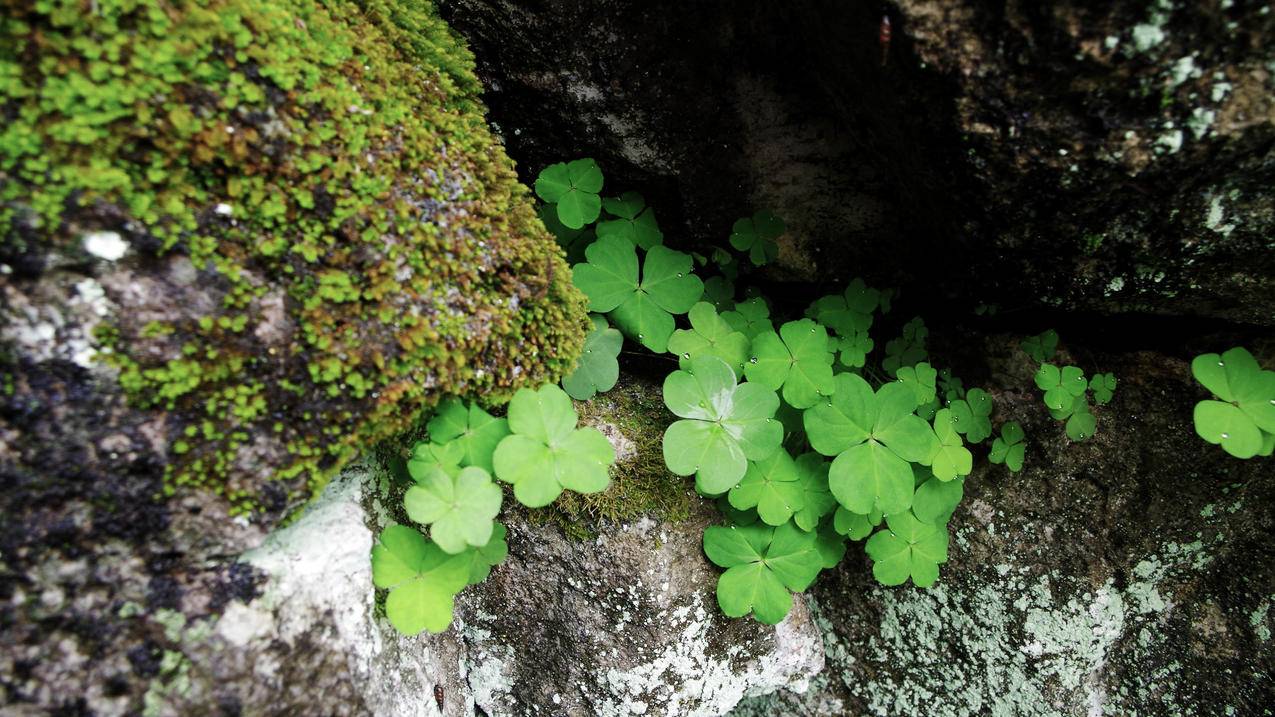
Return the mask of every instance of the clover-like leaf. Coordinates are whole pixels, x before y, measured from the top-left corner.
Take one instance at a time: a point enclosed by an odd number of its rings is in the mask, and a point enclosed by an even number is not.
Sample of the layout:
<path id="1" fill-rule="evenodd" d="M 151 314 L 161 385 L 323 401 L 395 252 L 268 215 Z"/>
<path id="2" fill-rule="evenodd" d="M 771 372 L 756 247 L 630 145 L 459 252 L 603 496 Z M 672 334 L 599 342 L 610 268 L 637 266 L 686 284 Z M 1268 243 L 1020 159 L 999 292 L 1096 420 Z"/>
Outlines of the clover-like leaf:
<path id="1" fill-rule="evenodd" d="M 640 282 L 636 250 L 631 243 L 616 237 L 599 238 L 585 251 L 589 262 L 573 267 L 573 282 L 590 298 L 590 310 L 610 314 L 611 319 L 620 330 L 656 353 L 664 353 L 667 349 L 667 341 L 676 326 L 672 315 L 686 313 L 703 295 L 703 282 L 691 272 L 692 260 L 690 255 L 671 250 L 661 245 L 654 246 L 646 253 Z"/>
<path id="2" fill-rule="evenodd" d="M 835 389 L 832 366 L 833 356 L 828 350 L 828 336 L 824 327 L 808 319 L 784 323 L 778 334 L 771 332 L 759 334 L 752 342 L 752 355 L 743 369 L 749 381 L 759 383 L 773 390 L 783 389 L 783 399 L 796 408 L 806 408 L 815 404 L 823 396 L 831 395 Z"/>
<path id="3" fill-rule="evenodd" d="M 1025 435 L 1020 425 L 1015 421 L 1008 421 L 1001 427 L 1001 436 L 994 439 L 989 455 L 989 461 L 998 464 L 1004 463 L 1013 473 L 1021 470 L 1025 454 Z"/>
<path id="4" fill-rule="evenodd" d="M 936 396 L 936 385 L 937 371 L 927 363 L 922 362 L 912 366 L 900 366 L 896 372 L 897 379 L 912 390 L 916 398 L 916 406 L 922 406 L 934 400 Z"/>
<path id="5" fill-rule="evenodd" d="M 953 400 L 948 404 L 953 426 L 958 433 L 964 434 L 970 443 L 979 443 L 991 435 L 990 415 L 993 408 L 993 402 L 989 394 L 981 389 L 975 388 L 969 391 L 964 399 Z"/>
<path id="6" fill-rule="evenodd" d="M 709 526 L 704 533 L 704 551 L 713 563 L 727 569 L 719 578 L 717 589 L 718 604 L 728 617 L 741 617 L 751 613 L 760 623 L 772 625 L 781 622 L 791 607 L 791 591 L 798 592 L 808 588 L 823 567 L 824 558 L 819 549 L 816 533 L 803 532 L 790 522 L 775 528 L 759 522 L 748 526 Z"/>
<path id="7" fill-rule="evenodd" d="M 1089 383 L 1089 388 L 1093 393 L 1095 401 L 1098 405 L 1105 405 L 1111 401 L 1117 384 L 1117 380 L 1113 373 L 1101 373 L 1093 376 Z"/>
<path id="8" fill-rule="evenodd" d="M 930 457 L 931 468 L 936 477 L 944 481 L 949 481 L 959 476 L 968 475 L 972 470 L 973 455 L 963 446 L 963 442 L 955 427 L 955 420 L 950 409 L 942 409 L 937 412 L 933 420 L 934 433 L 937 437 L 938 443 Z"/>
<path id="9" fill-rule="evenodd" d="M 432 440 L 458 445 L 462 452 L 461 466 L 476 466 L 493 472 L 492 456 L 496 447 L 509 432 L 508 421 L 504 418 L 494 417 L 475 403 L 466 404 L 457 399 L 448 399 L 440 404 L 438 410 L 426 426 Z"/>
<path id="10" fill-rule="evenodd" d="M 552 204 L 541 205 L 538 211 L 538 215 L 545 226 L 555 237 L 565 253 L 569 264 L 585 261 L 585 249 L 597 238 L 593 229 L 589 227 L 574 229 L 565 226 L 558 217 L 557 206 Z"/>
<path id="11" fill-rule="evenodd" d="M 895 375 L 900 367 L 907 366 L 913 366 L 925 360 L 928 355 L 925 346 L 928 331 L 920 317 L 915 317 L 904 325 L 901 337 L 887 342 L 886 347 L 886 356 L 882 363 L 883 367 L 888 374 Z"/>
<path id="12" fill-rule="evenodd" d="M 595 427 L 576 428 L 577 415 L 567 395 L 555 385 L 546 385 L 537 390 L 521 388 L 509 403 L 508 418 L 511 435 L 504 438 L 496 448 L 493 461 L 497 478 L 513 484 L 515 497 L 527 507 L 542 507 L 553 502 L 564 488 L 585 494 L 606 490 L 610 482 L 608 470 L 616 456 L 612 445 Z"/>
<path id="13" fill-rule="evenodd" d="M 558 219 L 568 228 L 579 229 L 597 219 L 601 209 L 601 201 L 598 195 L 603 185 L 603 174 L 593 159 L 580 159 L 567 163 L 559 163 L 548 166 L 541 171 L 534 185 L 536 194 L 545 201 L 556 205 Z"/>
<path id="14" fill-rule="evenodd" d="M 760 297 L 754 297 L 744 301 L 736 303 L 733 310 L 722 312 L 721 317 L 734 329 L 742 333 L 751 340 L 760 334 L 773 331 L 773 325 L 769 317 L 770 310 L 764 299 Z"/>
<path id="15" fill-rule="evenodd" d="M 562 379 L 562 388 L 575 400 L 588 400 L 598 393 L 602 393 L 612 389 L 618 380 L 619 368 L 617 358 L 622 348 L 623 338 L 620 332 L 610 327 L 605 318 L 592 314 L 591 319 L 593 328 L 586 337 L 581 355 L 573 372 Z"/>
<path id="16" fill-rule="evenodd" d="M 803 496 L 801 501 L 802 507 L 794 513 L 793 519 L 797 526 L 806 531 L 811 531 L 818 527 L 820 521 L 836 507 L 837 503 L 828 486 L 829 463 L 821 456 L 811 451 L 798 457 L 795 463 Z"/>
<path id="17" fill-rule="evenodd" d="M 1071 440 L 1078 442 L 1084 441 L 1093 435 L 1096 430 L 1096 418 L 1092 415 L 1087 401 L 1082 397 L 1077 397 L 1065 427 L 1066 433 Z"/>
<path id="18" fill-rule="evenodd" d="M 630 242 L 636 246 L 647 250 L 662 243 L 663 235 L 657 224 L 653 209 L 647 208 L 641 194 L 629 191 L 617 198 L 607 198 L 602 200 L 602 208 L 618 219 L 601 221 L 597 226 L 597 237 L 615 236 Z"/>
<path id="19" fill-rule="evenodd" d="M 1196 379 L 1214 394 L 1216 400 L 1201 401 L 1195 408 L 1194 422 L 1197 433 L 1208 442 L 1220 445 L 1231 455 L 1241 458 L 1270 454 L 1271 434 L 1275 434 L 1275 372 L 1261 369 L 1255 358 L 1244 348 L 1236 347 L 1221 354 L 1207 354 L 1196 357 L 1192 364 L 1192 372 Z"/>
<path id="20" fill-rule="evenodd" d="M 787 522 L 795 512 L 804 507 L 805 493 L 796 464 L 786 451 L 781 448 L 763 460 L 750 462 L 743 478 L 727 493 L 730 504 L 737 509 L 755 508 L 762 521 L 769 525 L 778 526 Z"/>
<path id="21" fill-rule="evenodd" d="M 1030 337 L 1021 342 L 1020 348 L 1038 363 L 1044 363 L 1052 360 L 1055 355 L 1059 339 L 1058 335 L 1054 330 L 1050 329 L 1036 336 Z"/>
<path id="22" fill-rule="evenodd" d="M 855 513 L 867 514 L 876 509 L 888 514 L 906 510 L 911 502 L 914 486 L 910 462 L 928 463 L 934 454 L 937 440 L 929 425 L 911 412 L 915 407 L 915 394 L 911 389 L 897 382 L 887 383 L 875 392 L 864 379 L 854 374 L 840 374 L 835 377 L 836 388 L 830 401 L 818 403 L 804 413 L 803 420 L 811 446 L 821 454 L 835 457 L 829 472 L 829 487 L 839 503 Z"/>
<path id="23" fill-rule="evenodd" d="M 705 281 L 704 288 L 704 299 L 720 312 L 728 311 L 734 307 L 735 286 L 730 280 L 720 276 L 714 276 Z"/>
<path id="24" fill-rule="evenodd" d="M 453 475 L 437 468 L 423 480 L 408 489 L 404 497 L 404 506 L 409 517 L 418 523 L 430 526 L 430 538 L 443 550 L 452 554 L 460 553 L 469 547 L 480 547 L 486 545 L 491 537 L 494 519 L 499 512 L 503 493 L 492 481 L 486 470 L 475 466 L 470 466 Z"/>
<path id="25" fill-rule="evenodd" d="M 963 496 L 964 478 L 946 481 L 931 477 L 918 487 L 913 499 L 912 512 L 920 520 L 927 523 L 944 524 L 949 520 Z"/>
<path id="26" fill-rule="evenodd" d="M 831 521 L 824 521 L 814 532 L 816 539 L 816 548 L 822 560 L 821 565 L 822 569 L 830 569 L 836 567 L 844 557 L 847 549 L 845 537 L 838 533 L 833 526 Z"/>
<path id="27" fill-rule="evenodd" d="M 667 466 L 673 474 L 685 476 L 695 474 L 697 491 L 705 495 L 717 495 L 730 490 L 745 476 L 749 460 L 762 461 L 778 450 L 784 434 L 782 424 L 773 418 L 780 402 L 775 392 L 755 383 L 737 384 L 737 376 L 728 364 L 713 355 L 692 359 L 688 370 L 674 371 L 666 377 L 663 387 L 665 406 L 682 419 L 669 426 L 663 437 L 663 454 Z"/>
<path id="28" fill-rule="evenodd" d="M 883 514 L 879 511 L 874 511 L 869 514 L 860 514 L 849 510 L 842 506 L 838 506 L 834 515 L 833 525 L 837 532 L 853 540 L 861 540 L 867 537 L 872 531 L 874 527 L 880 525 L 883 519 Z"/>
<path id="29" fill-rule="evenodd" d="M 1082 370 L 1074 366 L 1066 366 L 1061 368 L 1045 362 L 1035 375 L 1035 383 L 1044 392 L 1044 404 L 1052 410 L 1063 410 L 1070 406 L 1076 398 L 1083 395 L 1089 387 Z"/>
<path id="30" fill-rule="evenodd" d="M 702 356 L 715 356 L 726 362 L 738 375 L 743 372 L 750 345 L 748 338 L 742 333 L 735 330 L 720 317 L 712 305 L 706 302 L 699 302 L 690 309 L 688 315 L 692 330 L 679 329 L 674 331 L 668 342 L 669 351 L 679 356 L 679 366 L 686 370 L 693 359 Z"/>
<path id="31" fill-rule="evenodd" d="M 965 398 L 966 393 L 962 379 L 952 374 L 951 369 L 943 369 L 938 372 L 938 394 L 945 399 L 945 401 L 950 402 Z"/>
<path id="32" fill-rule="evenodd" d="M 470 570 L 464 556 L 451 556 L 415 530 L 401 525 L 389 525 L 380 535 L 372 550 L 373 581 L 376 587 L 389 590 L 385 608 L 390 622 L 400 633 L 411 636 L 425 630 L 435 634 L 444 631 L 451 623 L 455 595 L 469 582 Z"/>
<path id="33" fill-rule="evenodd" d="M 743 218 L 735 221 L 729 243 L 737 250 L 747 252 L 754 265 L 761 266 L 774 260 L 778 255 L 778 247 L 775 240 L 786 230 L 783 221 L 768 211 L 762 210 L 755 213 L 752 218 Z"/>
<path id="34" fill-rule="evenodd" d="M 891 586 L 903 584 L 910 577 L 917 587 L 931 587 L 938 578 L 938 565 L 947 561 L 948 537 L 946 527 L 921 521 L 910 512 L 889 515 L 886 519 L 888 529 L 877 532 L 866 542 L 865 551 L 873 561 L 873 575 L 880 583 Z"/>
<path id="35" fill-rule="evenodd" d="M 461 463 L 465 458 L 465 447 L 458 441 L 450 441 L 442 443 L 419 441 L 413 447 L 412 452 L 406 463 L 408 473 L 414 481 L 422 482 L 435 470 L 442 470 L 450 474 L 458 473 L 461 469 Z"/>
<path id="36" fill-rule="evenodd" d="M 472 585 L 480 583 L 487 579 L 492 568 L 505 560 L 508 554 L 507 537 L 507 530 L 503 524 L 495 521 L 490 539 L 484 546 L 469 549 L 459 556 L 467 560 L 469 571 L 468 585 Z"/>

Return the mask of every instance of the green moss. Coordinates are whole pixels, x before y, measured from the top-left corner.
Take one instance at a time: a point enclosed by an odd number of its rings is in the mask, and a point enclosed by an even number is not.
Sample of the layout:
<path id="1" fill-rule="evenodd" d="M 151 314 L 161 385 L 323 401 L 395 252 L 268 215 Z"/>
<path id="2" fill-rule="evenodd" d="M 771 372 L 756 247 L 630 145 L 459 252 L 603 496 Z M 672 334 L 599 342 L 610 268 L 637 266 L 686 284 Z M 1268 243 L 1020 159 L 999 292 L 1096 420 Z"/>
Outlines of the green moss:
<path id="1" fill-rule="evenodd" d="M 222 299 L 215 315 L 135 327 L 124 314 L 102 332 L 123 386 L 140 406 L 164 409 L 181 429 L 199 427 L 170 466 L 169 490 L 187 485 L 219 488 L 245 466 L 284 478 L 305 477 L 311 491 L 363 448 L 407 429 L 423 409 L 448 392 L 499 401 L 523 384 L 554 380 L 573 363 L 585 331 L 584 303 L 554 242 L 535 217 L 526 191 L 483 120 L 470 55 L 425 2 L 310 0 L 204 0 L 157 5 L 136 0 L 98 0 L 89 11 L 79 0 L 0 1 L 0 92 L 7 123 L 0 131 L 0 238 L 17 243 L 26 235 L 74 254 L 86 229 L 118 229 L 121 211 L 164 253 L 185 254 Z M 283 339 L 269 339 L 268 298 L 282 295 L 291 332 Z M 283 456 L 261 465 L 260 436 L 275 439 Z M 249 508 L 250 491 L 227 491 Z M 180 357 L 155 347 L 181 346 Z"/>
<path id="2" fill-rule="evenodd" d="M 586 402 L 575 402 L 581 425 L 611 425 L 632 445 L 611 469 L 612 483 L 607 490 L 597 494 L 580 494 L 567 491 L 547 509 L 531 512 L 532 520 L 545 520 L 559 525 L 568 535 L 582 539 L 592 538 L 603 523 L 620 523 L 648 517 L 661 521 L 680 521 L 688 518 L 698 498 L 693 489 L 693 482 L 670 473 L 664 463 L 662 449 L 663 432 L 674 418 L 663 405 L 660 386 L 622 374 L 620 381 L 613 389 Z"/>

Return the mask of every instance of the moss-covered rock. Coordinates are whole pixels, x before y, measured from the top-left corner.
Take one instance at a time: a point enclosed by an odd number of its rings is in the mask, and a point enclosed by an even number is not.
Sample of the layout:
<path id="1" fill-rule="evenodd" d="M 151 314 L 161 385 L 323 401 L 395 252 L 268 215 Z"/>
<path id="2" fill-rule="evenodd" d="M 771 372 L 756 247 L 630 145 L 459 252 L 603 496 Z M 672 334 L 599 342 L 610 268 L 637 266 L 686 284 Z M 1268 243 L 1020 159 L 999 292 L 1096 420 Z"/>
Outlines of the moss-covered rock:
<path id="1" fill-rule="evenodd" d="M 119 371 L 119 381 L 137 406 L 164 411 L 172 487 L 187 483 L 221 486 L 245 471 L 320 477 L 367 445 L 400 431 L 441 394 L 479 394 L 496 401 L 524 382 L 552 380 L 569 367 L 581 338 L 582 305 L 559 253 L 532 213 L 526 193 L 484 122 L 469 54 L 425 3 L 216 0 L 169 5 L 117 0 L 95 3 L 89 13 L 80 2 L 11 3 L 4 13 L 0 81 L 6 125 L 0 133 L 0 257 L 21 282 L 54 261 L 101 264 L 104 298 L 118 306 L 84 340 Z M 251 499 L 249 488 L 231 486 L 236 498 Z"/>

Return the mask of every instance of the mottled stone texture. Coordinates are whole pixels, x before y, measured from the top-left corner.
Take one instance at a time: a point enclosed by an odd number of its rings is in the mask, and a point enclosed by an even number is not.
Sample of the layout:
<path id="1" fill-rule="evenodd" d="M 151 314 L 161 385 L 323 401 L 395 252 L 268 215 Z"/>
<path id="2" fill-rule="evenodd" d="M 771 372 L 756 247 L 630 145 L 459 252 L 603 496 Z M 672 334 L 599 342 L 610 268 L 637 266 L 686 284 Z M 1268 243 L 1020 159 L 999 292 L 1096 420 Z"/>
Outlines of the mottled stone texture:
<path id="1" fill-rule="evenodd" d="M 775 209 L 791 227 L 772 277 L 839 283 L 857 274 L 919 294 L 944 296 L 955 309 L 987 303 L 1009 308 L 1145 312 L 1270 325 L 1274 324 L 1275 214 L 1268 189 L 1275 178 L 1275 16 L 1264 3 L 1170 0 L 1101 3 L 908 0 L 902 2 L 700 3 L 552 0 L 530 6 L 501 1 L 445 0 L 442 11 L 475 49 L 492 115 L 525 172 L 574 154 L 592 154 L 619 187 L 638 186 L 659 209 L 674 243 L 723 245 L 733 220 L 763 206 Z M 879 42 L 883 12 L 892 22 L 888 51 Z"/>

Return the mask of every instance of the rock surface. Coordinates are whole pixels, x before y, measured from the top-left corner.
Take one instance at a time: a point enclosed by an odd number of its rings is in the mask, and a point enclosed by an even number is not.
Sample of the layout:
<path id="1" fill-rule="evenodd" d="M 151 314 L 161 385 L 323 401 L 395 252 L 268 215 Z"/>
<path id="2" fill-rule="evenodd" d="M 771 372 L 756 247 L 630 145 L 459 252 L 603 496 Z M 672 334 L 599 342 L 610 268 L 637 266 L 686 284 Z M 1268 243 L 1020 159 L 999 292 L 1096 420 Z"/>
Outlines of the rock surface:
<path id="1" fill-rule="evenodd" d="M 1274 207 L 1267 189 L 1275 178 L 1275 14 L 1262 3 L 1167 0 L 1104 3 L 908 0 L 884 5 L 893 40 L 881 46 L 882 5 L 836 2 L 703 4 L 667 2 L 554 0 L 521 8 L 501 0 L 444 0 L 444 15 L 472 42 L 493 115 L 524 173 L 575 154 L 596 157 L 618 189 L 639 188 L 660 213 L 674 243 L 723 245 L 735 219 L 767 206 L 789 221 L 774 277 L 839 283 L 859 273 L 876 282 L 953 298 L 961 311 L 981 302 L 1016 308 L 1152 312 L 1272 326 L 1275 321 Z"/>

